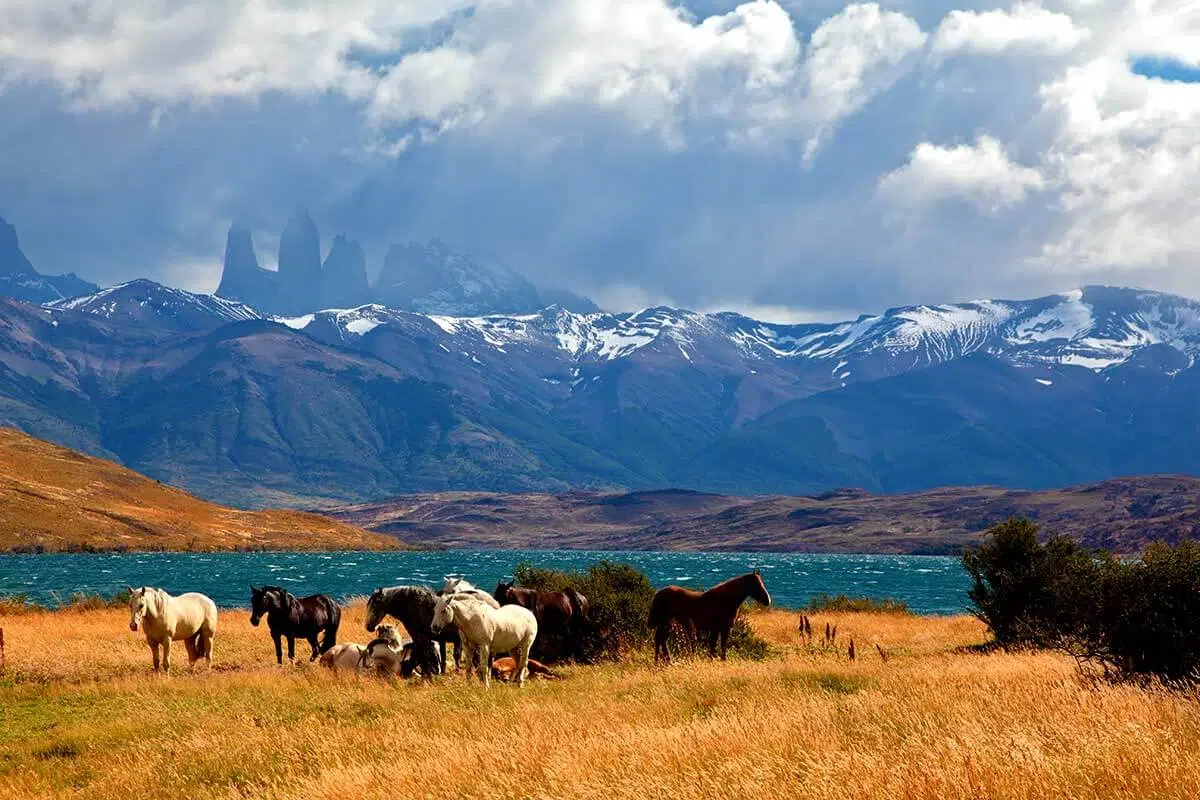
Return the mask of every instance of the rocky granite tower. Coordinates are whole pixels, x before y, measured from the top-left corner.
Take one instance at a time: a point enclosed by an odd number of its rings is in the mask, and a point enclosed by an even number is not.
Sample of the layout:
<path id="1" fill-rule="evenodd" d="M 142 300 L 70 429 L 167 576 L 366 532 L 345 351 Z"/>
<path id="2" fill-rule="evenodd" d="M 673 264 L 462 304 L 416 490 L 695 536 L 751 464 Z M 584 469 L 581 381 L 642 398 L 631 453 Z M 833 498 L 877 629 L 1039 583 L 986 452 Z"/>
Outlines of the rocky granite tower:
<path id="1" fill-rule="evenodd" d="M 281 310 L 278 298 L 277 275 L 260 267 L 255 252 L 250 231 L 235 224 L 228 233 L 225 251 L 222 277 L 216 294 L 224 298 L 238 300 L 267 313 L 277 313 Z"/>
<path id="2" fill-rule="evenodd" d="M 329 253 L 325 261 L 321 294 L 321 306 L 325 308 L 352 308 L 372 302 L 372 293 L 368 282 L 365 254 L 360 244 L 356 241 L 339 234 L 334 239 Z"/>
<path id="3" fill-rule="evenodd" d="M 289 220 L 281 236 L 278 263 L 279 300 L 284 313 L 301 314 L 319 309 L 323 304 L 321 293 L 323 281 L 319 231 L 305 208 L 299 206 Z"/>

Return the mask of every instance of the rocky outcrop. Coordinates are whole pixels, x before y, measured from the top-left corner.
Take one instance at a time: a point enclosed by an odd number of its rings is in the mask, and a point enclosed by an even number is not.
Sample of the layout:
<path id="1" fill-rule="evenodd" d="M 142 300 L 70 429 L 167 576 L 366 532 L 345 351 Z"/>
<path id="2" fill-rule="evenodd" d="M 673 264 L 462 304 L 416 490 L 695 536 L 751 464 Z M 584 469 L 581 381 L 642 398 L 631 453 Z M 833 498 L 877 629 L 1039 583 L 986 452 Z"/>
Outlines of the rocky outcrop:
<path id="1" fill-rule="evenodd" d="M 96 285 L 82 279 L 73 273 L 55 276 L 40 275 L 21 249 L 15 227 L 0 217 L 0 295 L 35 303 L 51 302 L 94 292 L 98 289 Z"/>
<path id="2" fill-rule="evenodd" d="M 320 304 L 321 308 L 353 308 L 372 302 L 372 292 L 368 282 L 365 254 L 360 244 L 340 234 L 334 238 L 329 254 L 324 263 Z"/>
<path id="3" fill-rule="evenodd" d="M 221 281 L 216 293 L 220 297 L 245 303 L 273 314 L 278 308 L 277 274 L 264 269 L 259 266 L 250 231 L 235 224 L 228 233 Z"/>
<path id="4" fill-rule="evenodd" d="M 284 313 L 300 314 L 316 310 L 324 304 L 321 294 L 323 279 L 319 232 L 307 210 L 299 206 L 289 220 L 281 236 L 278 261 L 279 303 Z"/>

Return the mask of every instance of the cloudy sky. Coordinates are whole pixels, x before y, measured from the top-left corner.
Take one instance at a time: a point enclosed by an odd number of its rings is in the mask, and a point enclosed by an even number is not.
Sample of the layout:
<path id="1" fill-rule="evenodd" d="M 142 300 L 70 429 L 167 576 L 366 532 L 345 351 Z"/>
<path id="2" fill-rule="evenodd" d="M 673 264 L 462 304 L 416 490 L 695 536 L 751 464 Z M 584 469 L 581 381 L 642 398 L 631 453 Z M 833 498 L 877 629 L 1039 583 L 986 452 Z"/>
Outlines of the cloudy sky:
<path id="1" fill-rule="evenodd" d="M 908 303 L 1030 296 L 1098 281 L 1200 295 L 1200 8 L 1194 0 L 1072 0 L 1004 6 L 923 0 L 863 4 L 625 0 L 0 0 L 0 214 L 18 227 L 26 253 L 42 272 L 74 271 L 101 284 L 145 276 L 199 291 L 215 289 L 225 232 L 233 219 L 254 228 L 261 261 L 273 266 L 275 239 L 296 204 L 308 205 L 327 241 L 338 231 L 361 239 L 376 270 L 389 242 L 439 237 L 459 249 L 498 256 L 541 284 L 570 287 L 616 309 L 665 302 L 701 309 L 734 308 L 780 317 L 832 316 Z"/>

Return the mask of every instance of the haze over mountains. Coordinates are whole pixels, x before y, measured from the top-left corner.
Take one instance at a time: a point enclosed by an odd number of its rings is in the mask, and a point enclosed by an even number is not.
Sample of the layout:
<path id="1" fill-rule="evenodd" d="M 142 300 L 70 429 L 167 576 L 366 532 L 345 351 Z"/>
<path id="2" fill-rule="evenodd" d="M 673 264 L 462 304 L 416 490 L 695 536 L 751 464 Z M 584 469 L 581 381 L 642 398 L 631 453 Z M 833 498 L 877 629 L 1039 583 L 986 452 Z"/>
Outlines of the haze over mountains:
<path id="1" fill-rule="evenodd" d="M 507 491 L 679 487 L 743 494 L 811 494 L 848 485 L 882 493 L 975 483 L 1023 488 L 1062 487 L 1131 473 L 1200 473 L 1200 366 L 1200 302 L 1134 289 L 1094 286 L 1038 299 L 897 308 L 842 323 L 780 325 L 731 313 L 703 314 L 669 307 L 615 314 L 551 306 L 525 313 L 451 315 L 439 311 L 461 300 L 483 304 L 516 302 L 522 293 L 489 268 L 431 245 L 397 257 L 369 292 L 388 292 L 424 313 L 379 303 L 319 310 L 335 289 L 351 302 L 363 287 L 361 249 L 337 237 L 323 262 L 312 222 L 299 214 L 288 225 L 278 274 L 256 266 L 248 232 L 231 231 L 221 296 L 198 295 L 143 280 L 41 305 L 0 298 L 0 423 L 106 458 L 213 499 L 249 505 L 366 501 L 404 492 L 447 490 Z"/>
<path id="2" fill-rule="evenodd" d="M 235 224 L 228 233 L 221 283 L 216 291 L 217 296 L 243 301 L 270 314 L 297 315 L 328 308 L 351 308 L 373 302 L 404 310 L 455 315 L 533 312 L 556 301 L 577 311 L 598 311 L 592 302 L 564 290 L 541 291 L 514 270 L 497 263 L 483 263 L 456 252 L 437 239 L 423 245 L 416 243 L 390 246 L 375 285 L 369 283 L 366 257 L 361 244 L 338 233 L 323 261 L 319 229 L 304 208 L 297 208 L 280 236 L 277 272 L 260 266 L 250 231 Z"/>

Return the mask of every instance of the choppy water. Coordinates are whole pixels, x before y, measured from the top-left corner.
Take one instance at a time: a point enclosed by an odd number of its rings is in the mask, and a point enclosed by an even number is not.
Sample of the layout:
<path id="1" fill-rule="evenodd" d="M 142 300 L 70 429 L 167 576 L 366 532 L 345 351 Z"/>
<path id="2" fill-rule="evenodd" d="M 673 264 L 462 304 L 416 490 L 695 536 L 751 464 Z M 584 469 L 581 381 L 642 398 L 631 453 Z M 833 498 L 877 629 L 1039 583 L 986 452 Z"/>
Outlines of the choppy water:
<path id="1" fill-rule="evenodd" d="M 183 553 L 0 555 L 0 596 L 22 594 L 39 603 L 54 604 L 75 592 L 112 594 L 127 585 L 156 585 L 171 592 L 202 591 L 224 607 L 245 607 L 249 602 L 249 585 L 278 584 L 299 595 L 321 592 L 340 598 L 369 594 L 375 587 L 409 583 L 439 586 L 445 574 L 464 573 L 473 582 L 489 591 L 522 560 L 547 568 L 580 569 L 601 558 L 628 563 L 647 573 L 655 587 L 670 584 L 701 587 L 759 568 L 776 605 L 796 608 L 818 593 L 897 598 L 919 613 L 958 613 L 966 607 L 967 578 L 957 558 L 926 556 L 847 555 L 744 553 L 545 551 L 447 551 L 404 553 L 339 552 L 319 553 Z"/>

